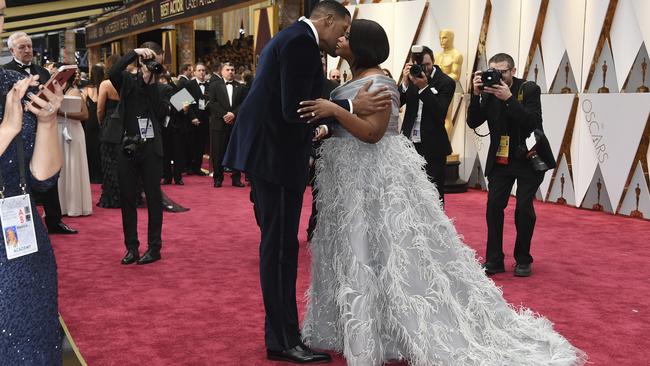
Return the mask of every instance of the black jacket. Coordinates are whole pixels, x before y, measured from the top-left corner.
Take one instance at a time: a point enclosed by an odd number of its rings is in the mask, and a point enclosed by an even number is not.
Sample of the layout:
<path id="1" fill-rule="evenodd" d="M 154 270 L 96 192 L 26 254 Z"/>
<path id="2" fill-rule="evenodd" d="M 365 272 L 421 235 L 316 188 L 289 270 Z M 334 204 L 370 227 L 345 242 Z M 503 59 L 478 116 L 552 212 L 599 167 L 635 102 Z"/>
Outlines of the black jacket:
<path id="1" fill-rule="evenodd" d="M 233 80 L 233 86 L 232 105 L 230 105 L 230 101 L 228 95 L 226 85 L 224 81 L 216 81 L 210 84 L 208 92 L 209 98 L 209 102 L 208 106 L 210 113 L 210 129 L 220 131 L 226 130 L 232 126 L 225 123 L 223 116 L 229 112 L 233 112 L 236 118 L 239 113 L 239 109 L 246 96 L 247 88 L 243 85 Z"/>
<path id="2" fill-rule="evenodd" d="M 517 169 L 521 171 L 532 170 L 526 158 L 522 154 L 520 149 L 526 146 L 525 140 L 536 128 L 543 131 L 542 122 L 542 115 L 540 95 L 541 91 L 538 85 L 533 82 L 528 82 L 524 84 L 524 80 L 517 78 L 513 78 L 513 83 L 510 89 L 512 95 L 507 101 L 502 101 L 489 94 L 483 94 L 479 96 L 472 94 L 468 112 L 467 123 L 470 128 L 477 128 L 487 120 L 490 133 L 490 143 L 484 175 L 489 176 L 493 170 L 501 136 L 506 135 L 510 136 L 509 168 Z M 521 98 L 517 97 L 521 90 Z"/>
<path id="3" fill-rule="evenodd" d="M 154 150 L 157 155 L 163 157 L 162 136 L 162 126 L 169 111 L 169 104 L 164 100 L 159 87 L 156 83 L 145 85 L 141 73 L 134 75 L 125 71 L 126 67 L 135 60 L 138 56 L 134 51 L 130 51 L 113 65 L 109 72 L 109 77 L 113 85 L 120 95 L 120 115 L 122 119 L 124 131 L 138 130 L 136 116 L 144 111 L 148 112 L 149 118 L 151 118 L 154 130 L 154 137 L 152 142 L 154 145 Z"/>
<path id="4" fill-rule="evenodd" d="M 450 77 L 442 72 L 438 66 L 434 66 L 436 70 L 427 87 L 421 94 L 415 85 L 410 84 L 406 92 L 403 92 L 401 84 L 399 87 L 400 91 L 400 99 L 401 105 L 407 104 L 402 127 L 402 132 L 406 137 L 410 139 L 418 112 L 419 100 L 423 102 L 421 117 L 420 131 L 421 135 L 421 143 L 425 150 L 434 157 L 445 157 L 451 154 L 452 150 L 448 135 L 445 128 L 445 118 L 455 90 L 455 81 Z M 434 88 L 437 92 L 436 94 L 431 88 Z"/>
<path id="5" fill-rule="evenodd" d="M 40 66 L 33 63 L 30 66 L 30 73 L 27 73 L 27 71 L 22 69 L 18 63 L 13 59 L 8 63 L 2 66 L 4 69 L 16 71 L 24 75 L 39 75 L 39 83 L 44 84 L 50 79 L 50 73 L 44 68 Z"/>
<path id="6" fill-rule="evenodd" d="M 308 23 L 298 21 L 279 32 L 265 47 L 260 58 L 255 79 L 247 96 L 240 109 L 227 149 L 223 165 L 251 174 L 255 178 L 293 189 L 304 189 L 307 183 L 309 167 L 308 165 L 314 128 L 297 114 L 300 101 L 318 99 L 322 94 L 324 77 L 319 47 Z M 349 106 L 346 102 L 340 105 L 349 110 Z"/>

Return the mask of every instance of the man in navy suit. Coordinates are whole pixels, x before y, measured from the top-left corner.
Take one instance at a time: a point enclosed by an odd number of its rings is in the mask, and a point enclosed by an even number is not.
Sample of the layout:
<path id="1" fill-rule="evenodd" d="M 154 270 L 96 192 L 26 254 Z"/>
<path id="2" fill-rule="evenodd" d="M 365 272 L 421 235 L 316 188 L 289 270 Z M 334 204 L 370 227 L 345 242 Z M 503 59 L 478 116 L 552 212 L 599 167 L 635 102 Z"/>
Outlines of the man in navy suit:
<path id="1" fill-rule="evenodd" d="M 323 86 L 324 78 L 320 50 L 334 56 L 337 39 L 343 36 L 351 22 L 350 14 L 339 2 L 326 0 L 316 4 L 309 19 L 302 18 L 276 35 L 263 50 L 254 82 L 246 99 L 241 106 L 225 156 L 223 165 L 246 173 L 251 176 L 252 189 L 261 231 L 260 256 L 260 276 L 266 314 L 265 327 L 265 339 L 268 359 L 300 363 L 317 363 L 330 361 L 329 355 L 312 351 L 301 342 L 296 301 L 296 283 L 298 256 L 298 229 L 304 191 L 308 180 L 308 165 L 314 128 L 297 113 L 301 101 L 319 99 Z M 371 110 L 370 94 L 365 93 L 367 99 L 337 102 L 343 107 L 358 113 L 377 110 L 379 103 Z"/>

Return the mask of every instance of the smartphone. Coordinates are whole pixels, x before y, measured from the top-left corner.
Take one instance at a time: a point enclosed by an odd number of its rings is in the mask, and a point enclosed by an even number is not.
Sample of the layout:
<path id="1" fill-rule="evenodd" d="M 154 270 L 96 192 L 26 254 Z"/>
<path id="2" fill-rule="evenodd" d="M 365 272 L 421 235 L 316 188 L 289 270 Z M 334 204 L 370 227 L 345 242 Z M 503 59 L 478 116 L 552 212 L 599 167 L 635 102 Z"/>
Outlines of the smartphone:
<path id="1" fill-rule="evenodd" d="M 55 74 L 51 76 L 49 80 L 46 82 L 45 87 L 49 89 L 50 91 L 54 92 L 55 90 L 53 82 L 56 80 L 58 84 L 64 87 L 71 77 L 74 77 L 78 68 L 76 65 L 64 65 L 59 67 Z M 38 96 L 41 97 L 42 92 L 38 92 Z M 46 97 L 42 96 L 43 99 L 47 99 Z"/>

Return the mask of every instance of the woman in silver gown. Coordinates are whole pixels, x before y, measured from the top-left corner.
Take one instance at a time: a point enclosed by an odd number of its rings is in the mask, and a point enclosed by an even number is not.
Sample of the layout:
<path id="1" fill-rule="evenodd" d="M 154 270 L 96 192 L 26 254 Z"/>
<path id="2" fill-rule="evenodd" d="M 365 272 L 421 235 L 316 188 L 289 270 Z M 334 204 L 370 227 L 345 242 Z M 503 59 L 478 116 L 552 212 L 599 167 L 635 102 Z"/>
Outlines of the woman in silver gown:
<path id="1" fill-rule="evenodd" d="M 368 20 L 354 20 L 347 35 L 339 40 L 336 52 L 352 66 L 353 80 L 331 92 L 331 99 L 352 99 L 367 82 L 372 81 L 371 90 L 384 86 L 392 98 L 392 107 L 374 115 L 358 117 L 325 100 L 305 102 L 301 113 L 319 118 L 335 117 L 341 125 L 334 127 L 333 136 L 323 143 L 316 178 L 319 218 L 310 247 L 312 254 L 311 285 L 308 294 L 308 307 L 302 330 L 305 343 L 311 347 L 342 352 L 350 365 L 381 365 L 389 361 L 404 360 L 413 365 L 543 365 L 566 366 L 584 364 L 587 356 L 554 330 L 549 320 L 525 308 L 515 309 L 505 301 L 499 288 L 487 277 L 476 258 L 475 252 L 462 242 L 452 223 L 442 210 L 437 191 L 427 178 L 423 167 L 425 163 L 409 141 L 398 132 L 399 94 L 395 82 L 384 75 L 378 65 L 387 58 L 389 50 L 386 34 L 379 24 Z"/>

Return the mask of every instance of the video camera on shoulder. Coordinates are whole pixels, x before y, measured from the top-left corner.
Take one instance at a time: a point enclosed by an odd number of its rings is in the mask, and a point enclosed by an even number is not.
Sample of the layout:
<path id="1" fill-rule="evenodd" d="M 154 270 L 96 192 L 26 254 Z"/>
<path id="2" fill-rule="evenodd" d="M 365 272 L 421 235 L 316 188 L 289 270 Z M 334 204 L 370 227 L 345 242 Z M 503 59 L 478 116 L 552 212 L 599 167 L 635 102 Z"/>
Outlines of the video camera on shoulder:
<path id="1" fill-rule="evenodd" d="M 502 76 L 501 71 L 493 68 L 490 68 L 486 70 L 481 72 L 481 78 L 483 85 L 483 87 L 492 87 L 492 86 L 500 84 L 500 83 Z"/>
<path id="2" fill-rule="evenodd" d="M 411 47 L 411 51 L 413 64 L 410 69 L 410 74 L 415 77 L 419 77 L 422 73 L 424 71 L 421 65 L 423 63 L 424 49 L 423 45 L 414 45 Z"/>

